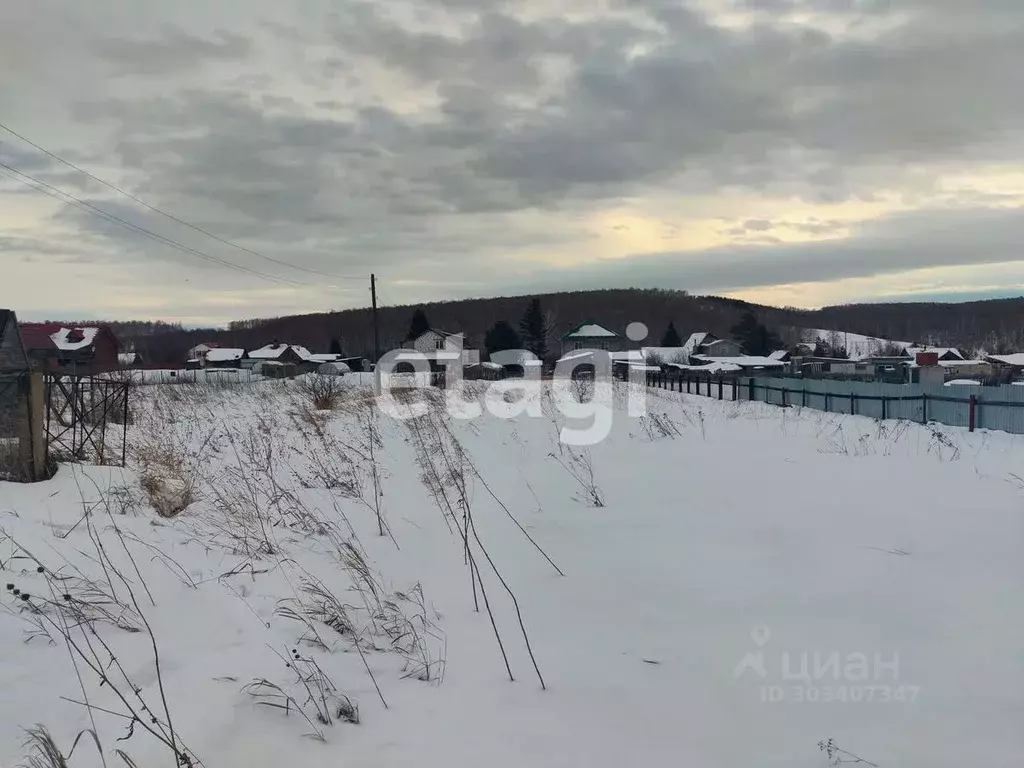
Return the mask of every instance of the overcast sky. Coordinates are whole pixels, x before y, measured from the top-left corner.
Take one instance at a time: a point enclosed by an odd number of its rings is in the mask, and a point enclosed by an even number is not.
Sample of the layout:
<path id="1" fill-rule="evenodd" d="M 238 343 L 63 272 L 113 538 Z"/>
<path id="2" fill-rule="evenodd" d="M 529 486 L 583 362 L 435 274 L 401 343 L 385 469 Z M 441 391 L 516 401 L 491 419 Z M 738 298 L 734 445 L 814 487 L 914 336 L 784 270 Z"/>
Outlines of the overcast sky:
<path id="1" fill-rule="evenodd" d="M 0 124 L 145 201 L 242 248 L 203 236 L 74 171 L 0 128 L 0 302 L 27 317 L 161 318 L 196 323 L 366 305 L 370 271 L 378 273 L 384 303 L 596 287 L 668 287 L 802 306 L 861 300 L 1024 294 L 1024 96 L 1024 2 L 1015 0 L 354 0 L 35 0 L 0 3 Z M 184 252 L 76 206 L 39 194 L 8 167 L 193 250 Z"/>

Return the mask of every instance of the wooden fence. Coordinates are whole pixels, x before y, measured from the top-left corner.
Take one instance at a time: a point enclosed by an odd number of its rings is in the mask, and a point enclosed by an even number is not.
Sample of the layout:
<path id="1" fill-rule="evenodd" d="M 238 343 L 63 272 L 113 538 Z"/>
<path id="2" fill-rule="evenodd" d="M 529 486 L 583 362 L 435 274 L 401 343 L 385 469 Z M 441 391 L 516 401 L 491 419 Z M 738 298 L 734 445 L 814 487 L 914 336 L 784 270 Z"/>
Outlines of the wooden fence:
<path id="1" fill-rule="evenodd" d="M 739 399 L 738 384 L 737 378 L 733 376 L 726 377 L 720 376 L 716 377 L 695 375 L 684 373 L 647 372 L 647 385 L 656 388 L 710 397 L 720 400 L 735 401 Z"/>

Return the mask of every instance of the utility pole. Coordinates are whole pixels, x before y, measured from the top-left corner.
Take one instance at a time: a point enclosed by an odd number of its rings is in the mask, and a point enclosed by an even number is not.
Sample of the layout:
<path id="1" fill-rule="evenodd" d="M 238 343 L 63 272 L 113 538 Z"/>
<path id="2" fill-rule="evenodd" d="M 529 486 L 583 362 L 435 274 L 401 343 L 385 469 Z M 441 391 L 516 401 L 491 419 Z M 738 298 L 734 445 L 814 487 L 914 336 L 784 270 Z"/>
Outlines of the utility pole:
<path id="1" fill-rule="evenodd" d="M 372 314 L 374 345 L 374 365 L 380 360 L 379 340 L 379 335 L 375 275 L 371 272 L 370 279 L 372 306 Z"/>

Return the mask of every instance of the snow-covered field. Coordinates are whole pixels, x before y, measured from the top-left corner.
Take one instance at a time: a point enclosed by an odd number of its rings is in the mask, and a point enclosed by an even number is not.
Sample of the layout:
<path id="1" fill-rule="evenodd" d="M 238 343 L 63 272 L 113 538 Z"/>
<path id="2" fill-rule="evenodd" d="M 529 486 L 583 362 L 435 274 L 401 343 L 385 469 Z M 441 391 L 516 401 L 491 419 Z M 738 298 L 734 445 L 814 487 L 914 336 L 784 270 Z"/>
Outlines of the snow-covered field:
<path id="1" fill-rule="evenodd" d="M 313 411 L 300 383 L 268 382 L 234 387 L 145 386 L 131 431 L 130 469 L 63 465 L 53 480 L 33 485 L 0 484 L 0 580 L 15 586 L 0 596 L 0 766 L 24 758 L 25 728 L 44 724 L 66 756 L 80 731 L 95 728 L 108 766 L 123 765 L 121 749 L 140 767 L 175 764 L 172 748 L 207 766 L 615 767 L 634 766 L 810 767 L 828 765 L 823 740 L 878 766 L 1020 766 L 1024 760 L 1024 479 L 1022 438 L 649 391 L 647 417 L 630 418 L 619 389 L 610 436 L 591 447 L 568 447 L 557 440 L 564 418 L 547 396 L 542 417 L 455 419 L 436 406 L 420 419 L 399 421 L 379 413 L 366 390 L 351 389 L 333 412 Z M 78 740 L 70 766 L 101 765 L 91 733 Z"/>

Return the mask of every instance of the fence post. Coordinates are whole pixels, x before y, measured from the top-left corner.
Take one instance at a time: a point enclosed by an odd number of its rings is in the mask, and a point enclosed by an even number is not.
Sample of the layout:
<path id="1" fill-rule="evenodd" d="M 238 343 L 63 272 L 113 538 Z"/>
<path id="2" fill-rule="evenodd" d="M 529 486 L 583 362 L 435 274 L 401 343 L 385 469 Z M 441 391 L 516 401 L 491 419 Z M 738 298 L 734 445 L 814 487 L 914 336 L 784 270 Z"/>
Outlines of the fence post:
<path id="1" fill-rule="evenodd" d="M 26 375 L 23 381 L 23 391 L 18 394 L 23 397 L 26 408 L 19 435 L 20 456 L 23 478 L 29 481 L 37 481 L 45 479 L 46 471 L 46 439 L 43 427 L 44 401 L 44 388 L 43 373 L 31 373 Z"/>
<path id="2" fill-rule="evenodd" d="M 732 379 L 732 400 L 734 403 L 737 399 L 737 380 L 734 376 Z"/>
<path id="3" fill-rule="evenodd" d="M 824 408 L 825 412 L 830 412 L 829 406 L 829 402 L 830 394 L 827 390 L 824 394 Z"/>
<path id="4" fill-rule="evenodd" d="M 850 402 L 851 410 L 851 415 L 856 415 L 856 395 L 852 390 L 850 396 L 851 400 Z"/>
<path id="5" fill-rule="evenodd" d="M 720 401 L 724 399 L 723 396 L 723 381 L 721 377 L 719 377 L 718 382 L 718 398 Z"/>
<path id="6" fill-rule="evenodd" d="M 124 397 L 123 412 L 122 443 L 122 459 L 121 466 L 126 467 L 127 441 L 127 434 L 129 415 L 129 403 L 128 399 L 131 386 L 131 382 L 127 381 L 123 383 L 123 399 Z"/>
<path id="7" fill-rule="evenodd" d="M 748 379 L 748 400 L 753 401 L 754 399 L 754 381 L 753 377 Z"/>
<path id="8" fill-rule="evenodd" d="M 801 407 L 806 407 L 806 395 L 807 397 L 806 385 L 804 385 L 801 391 Z"/>
<path id="9" fill-rule="evenodd" d="M 928 418 L 927 419 L 928 406 L 927 408 L 928 401 L 928 397 L 926 393 L 922 393 L 921 397 L 922 401 L 922 424 L 927 424 Z"/>
<path id="10" fill-rule="evenodd" d="M 881 396 L 881 416 L 882 420 L 887 420 L 887 400 L 888 400 L 885 396 Z"/>
<path id="11" fill-rule="evenodd" d="M 971 395 L 969 399 L 969 431 L 971 432 L 975 431 L 976 421 L 976 412 L 977 398 L 975 395 Z"/>
<path id="12" fill-rule="evenodd" d="M 787 407 L 788 391 L 785 387 L 781 387 L 781 407 Z"/>

